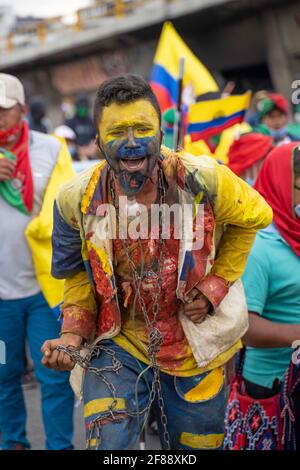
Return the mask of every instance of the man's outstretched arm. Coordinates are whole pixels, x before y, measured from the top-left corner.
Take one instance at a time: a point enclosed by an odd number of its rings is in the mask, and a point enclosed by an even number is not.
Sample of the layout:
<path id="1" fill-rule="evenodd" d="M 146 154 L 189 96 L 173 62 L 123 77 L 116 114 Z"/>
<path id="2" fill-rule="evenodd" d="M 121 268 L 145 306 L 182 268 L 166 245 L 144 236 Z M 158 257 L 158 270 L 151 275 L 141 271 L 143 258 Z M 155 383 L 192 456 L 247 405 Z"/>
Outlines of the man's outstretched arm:
<path id="1" fill-rule="evenodd" d="M 72 206 L 69 202 L 69 198 L 62 193 L 63 197 L 59 197 L 54 208 L 54 226 L 52 238 L 53 253 L 52 260 L 52 273 L 56 278 L 65 278 L 64 295 L 63 304 L 61 308 L 63 322 L 61 332 L 61 338 L 47 341 L 43 344 L 42 351 L 44 355 L 42 362 L 45 366 L 59 370 L 71 370 L 74 366 L 74 364 L 67 355 L 56 350 L 58 345 L 71 346 L 80 346 L 84 340 L 91 341 L 95 335 L 97 312 L 97 307 L 93 289 L 84 266 L 81 253 L 82 247 L 79 226 Z"/>

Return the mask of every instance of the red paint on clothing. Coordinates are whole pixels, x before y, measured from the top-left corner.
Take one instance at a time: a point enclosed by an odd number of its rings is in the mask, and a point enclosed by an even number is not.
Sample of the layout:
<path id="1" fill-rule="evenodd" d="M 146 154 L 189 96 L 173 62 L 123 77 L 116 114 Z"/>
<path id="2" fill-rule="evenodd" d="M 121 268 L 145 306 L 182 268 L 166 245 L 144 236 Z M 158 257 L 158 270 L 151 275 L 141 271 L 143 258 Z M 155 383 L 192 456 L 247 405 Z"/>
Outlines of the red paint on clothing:
<path id="1" fill-rule="evenodd" d="M 104 271 L 102 267 L 101 262 L 95 250 L 91 249 L 89 252 L 89 259 L 91 266 L 93 274 L 93 278 L 95 283 L 97 292 L 103 297 L 105 303 L 110 301 L 114 294 L 113 290 L 113 286 L 110 278 Z"/>
<path id="2" fill-rule="evenodd" d="M 99 336 L 113 329 L 117 326 L 119 326 L 120 325 L 116 325 L 116 319 L 119 318 L 119 313 L 118 311 L 116 302 L 113 300 L 112 302 L 106 303 L 103 304 L 98 319 L 98 323 L 97 336 Z"/>
<path id="3" fill-rule="evenodd" d="M 164 242 L 164 249 L 162 275 L 162 287 L 159 299 L 159 309 L 157 317 L 157 326 L 164 338 L 163 343 L 157 357 L 159 363 L 162 369 L 174 370 L 180 368 L 189 353 L 189 346 L 181 325 L 178 314 L 180 303 L 176 295 L 178 268 L 179 240 L 173 239 L 174 228 L 172 227 L 171 239 Z M 134 347 L 139 347 L 139 341 L 143 343 L 144 349 L 148 342 L 148 333 L 142 309 L 137 299 L 135 306 L 135 312 L 132 311 L 136 292 L 132 283 L 132 293 L 129 300 L 128 308 L 124 307 L 125 294 L 121 284 L 132 280 L 132 273 L 128 263 L 122 240 L 114 240 L 113 244 L 115 259 L 118 291 L 121 298 L 122 326 L 121 333 L 134 343 Z M 158 279 L 159 245 L 159 240 L 141 240 L 144 262 L 144 274 L 141 288 L 141 292 L 150 322 L 153 318 L 153 303 L 157 287 Z M 131 257 L 139 271 L 141 267 L 141 251 L 139 242 L 135 240 L 129 240 Z"/>
<path id="4" fill-rule="evenodd" d="M 90 240 L 94 234 L 94 231 L 89 231 L 91 232 L 86 233 L 85 238 L 86 240 Z"/>

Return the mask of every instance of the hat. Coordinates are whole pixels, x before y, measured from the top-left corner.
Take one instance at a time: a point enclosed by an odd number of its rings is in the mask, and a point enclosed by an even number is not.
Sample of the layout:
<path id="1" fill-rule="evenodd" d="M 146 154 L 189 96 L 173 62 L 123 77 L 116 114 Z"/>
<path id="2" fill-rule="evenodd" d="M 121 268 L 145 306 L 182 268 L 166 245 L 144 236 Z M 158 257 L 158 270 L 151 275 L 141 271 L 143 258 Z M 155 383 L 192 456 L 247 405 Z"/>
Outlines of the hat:
<path id="1" fill-rule="evenodd" d="M 266 114 L 270 112 L 274 109 L 278 109 L 287 116 L 288 116 L 289 110 L 289 106 L 288 102 L 282 95 L 274 93 L 270 93 L 267 97 L 259 102 L 257 106 L 259 114 L 260 120 L 262 120 Z"/>
<path id="2" fill-rule="evenodd" d="M 25 102 L 25 95 L 23 86 L 19 79 L 12 75 L 7 74 L 3 73 L 0 73 L 0 107 L 7 109 L 12 107 L 18 103 L 24 106 Z"/>
<path id="3" fill-rule="evenodd" d="M 253 133 L 242 134 L 239 138 L 234 141 L 229 149 L 228 156 L 228 165 L 231 170 L 238 175 L 241 175 L 246 169 L 251 167 L 256 162 L 266 157 L 273 147 L 273 142 L 270 136 L 252 132 Z"/>
<path id="4" fill-rule="evenodd" d="M 76 135 L 74 131 L 68 126 L 64 125 L 60 125 L 62 126 L 58 126 L 54 131 L 54 134 L 59 137 L 69 140 L 76 140 Z"/>

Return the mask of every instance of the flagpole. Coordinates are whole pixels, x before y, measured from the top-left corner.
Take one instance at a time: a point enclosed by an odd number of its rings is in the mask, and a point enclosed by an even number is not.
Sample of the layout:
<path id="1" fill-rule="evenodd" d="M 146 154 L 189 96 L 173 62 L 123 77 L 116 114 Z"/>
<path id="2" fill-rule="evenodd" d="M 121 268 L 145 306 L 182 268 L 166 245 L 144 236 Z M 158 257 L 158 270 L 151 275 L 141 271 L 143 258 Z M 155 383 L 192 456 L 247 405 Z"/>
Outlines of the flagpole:
<path id="1" fill-rule="evenodd" d="M 182 100 L 183 81 L 184 73 L 185 60 L 182 56 L 179 61 L 179 69 L 178 86 L 177 103 L 175 115 L 174 130 L 174 142 L 173 146 L 175 151 L 181 145 L 182 133 L 182 108 L 181 110 Z"/>

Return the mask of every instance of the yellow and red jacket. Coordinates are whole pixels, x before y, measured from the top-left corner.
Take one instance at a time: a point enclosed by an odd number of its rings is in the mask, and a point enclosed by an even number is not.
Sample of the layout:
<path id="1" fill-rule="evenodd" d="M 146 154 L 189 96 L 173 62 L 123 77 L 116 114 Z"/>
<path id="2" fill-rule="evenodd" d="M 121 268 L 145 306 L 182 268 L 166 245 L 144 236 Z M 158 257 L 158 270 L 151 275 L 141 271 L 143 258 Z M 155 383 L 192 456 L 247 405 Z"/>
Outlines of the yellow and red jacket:
<path id="1" fill-rule="evenodd" d="M 162 147 L 162 165 L 167 182 L 177 186 L 180 204 L 193 204 L 195 216 L 202 203 L 204 210 L 204 242 L 202 248 L 194 250 L 190 242 L 184 239 L 180 240 L 177 294 L 180 299 L 196 285 L 207 296 L 216 309 L 228 292 L 229 286 L 241 277 L 257 230 L 267 226 L 272 221 L 272 210 L 261 196 L 247 184 L 236 176 L 225 166 L 206 156 L 196 157 L 184 152 L 176 153 Z M 112 241 L 107 234 L 107 228 L 112 224 L 110 211 L 103 212 L 102 207 L 109 199 L 107 194 L 109 166 L 103 161 L 95 167 L 79 175 L 62 187 L 56 201 L 54 217 L 52 274 L 58 278 L 65 279 L 62 332 L 69 332 L 81 335 L 88 343 L 116 336 L 120 332 L 121 320 L 113 264 Z M 236 351 L 239 337 L 219 338 L 220 343 L 219 352 L 208 367 L 223 365 Z"/>

